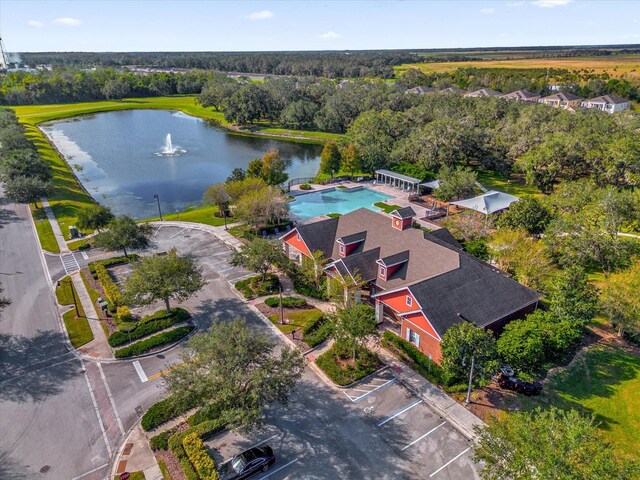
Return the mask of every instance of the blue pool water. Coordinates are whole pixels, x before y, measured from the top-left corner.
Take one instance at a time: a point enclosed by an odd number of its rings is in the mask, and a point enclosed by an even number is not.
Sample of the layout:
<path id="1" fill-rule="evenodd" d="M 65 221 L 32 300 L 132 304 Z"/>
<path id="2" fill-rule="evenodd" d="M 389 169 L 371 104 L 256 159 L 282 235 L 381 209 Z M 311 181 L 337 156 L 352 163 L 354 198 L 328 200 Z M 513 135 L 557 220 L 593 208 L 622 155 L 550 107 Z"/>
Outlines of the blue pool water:
<path id="1" fill-rule="evenodd" d="M 375 211 L 379 210 L 372 204 L 391 198 L 390 196 L 365 188 L 357 188 L 353 189 L 337 189 L 329 191 L 323 191 L 300 195 L 290 205 L 290 209 L 291 213 L 301 218 L 306 219 L 330 213 L 339 213 L 344 214 L 363 207 Z"/>

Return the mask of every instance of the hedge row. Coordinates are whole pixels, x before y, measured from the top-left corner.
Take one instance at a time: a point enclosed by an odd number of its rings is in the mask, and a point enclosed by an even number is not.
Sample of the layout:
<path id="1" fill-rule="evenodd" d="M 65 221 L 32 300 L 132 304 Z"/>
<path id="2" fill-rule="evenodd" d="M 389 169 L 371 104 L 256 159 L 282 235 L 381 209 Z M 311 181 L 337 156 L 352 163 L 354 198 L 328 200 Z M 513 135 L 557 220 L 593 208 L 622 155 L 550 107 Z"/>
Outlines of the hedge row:
<path id="1" fill-rule="evenodd" d="M 222 430 L 226 425 L 222 420 L 210 420 L 202 423 L 194 427 L 189 428 L 182 432 L 174 435 L 169 438 L 168 445 L 178 460 L 180 465 L 187 480 L 200 480 L 200 477 L 189 460 L 183 446 L 183 441 L 185 437 L 193 433 L 197 434 L 201 438 L 209 436 Z"/>
<path id="2" fill-rule="evenodd" d="M 90 262 L 88 266 L 90 272 L 97 280 L 96 273 L 96 266 L 101 265 L 107 267 L 125 263 L 130 263 L 139 259 L 139 255 L 135 254 L 130 254 L 128 258 L 124 256 L 118 256 L 107 259 Z"/>
<path id="3" fill-rule="evenodd" d="M 140 355 L 156 347 L 176 341 L 182 338 L 191 332 L 195 328 L 192 326 L 185 326 L 158 334 L 115 351 L 115 357 L 119 359 L 133 356 Z"/>
<path id="4" fill-rule="evenodd" d="M 325 316 L 321 316 L 316 320 L 308 324 L 302 329 L 303 339 L 304 342 L 311 347 L 314 347 L 320 344 L 330 337 L 332 333 L 332 326 Z"/>
<path id="5" fill-rule="evenodd" d="M 113 281 L 108 271 L 105 266 L 101 264 L 97 264 L 95 267 L 95 271 L 97 278 L 101 285 L 108 301 L 112 306 L 117 307 L 124 304 L 123 296 L 117 285 Z"/>
<path id="6" fill-rule="evenodd" d="M 157 402 L 151 406 L 143 416 L 141 420 L 141 426 L 145 431 L 149 431 L 158 426 L 168 421 L 181 415 L 197 405 L 195 400 L 189 401 L 182 404 L 177 404 L 171 396 Z"/>
<path id="7" fill-rule="evenodd" d="M 189 312 L 181 308 L 174 308 L 169 314 L 164 309 L 152 315 L 144 317 L 137 323 L 135 327 L 127 331 L 116 331 L 108 337 L 108 342 L 111 347 L 115 347 L 121 345 L 130 341 L 138 339 L 167 328 L 175 324 L 188 320 L 190 316 Z"/>
<path id="8" fill-rule="evenodd" d="M 168 441 L 171 435 L 174 433 L 173 430 L 168 430 L 161 433 L 150 438 L 150 445 L 153 451 L 164 450 L 168 450 Z"/>
<path id="9" fill-rule="evenodd" d="M 218 476 L 216 470 L 215 462 L 207 452 L 205 448 L 204 443 L 197 433 L 193 432 L 184 437 L 182 443 L 186 455 L 199 476 L 203 480 L 217 480 Z"/>
<path id="10" fill-rule="evenodd" d="M 388 349 L 397 353 L 400 358 L 413 364 L 415 370 L 423 376 L 433 383 L 443 386 L 449 384 L 450 382 L 443 368 L 437 364 L 426 355 L 416 348 L 414 345 L 386 329 L 382 336 L 381 344 Z"/>
<path id="11" fill-rule="evenodd" d="M 287 296 L 282 298 L 282 306 L 285 308 L 295 308 L 307 305 L 306 299 L 297 297 L 291 297 Z M 279 307 L 280 303 L 280 297 L 270 297 L 265 299 L 264 303 L 268 306 L 272 308 Z"/>

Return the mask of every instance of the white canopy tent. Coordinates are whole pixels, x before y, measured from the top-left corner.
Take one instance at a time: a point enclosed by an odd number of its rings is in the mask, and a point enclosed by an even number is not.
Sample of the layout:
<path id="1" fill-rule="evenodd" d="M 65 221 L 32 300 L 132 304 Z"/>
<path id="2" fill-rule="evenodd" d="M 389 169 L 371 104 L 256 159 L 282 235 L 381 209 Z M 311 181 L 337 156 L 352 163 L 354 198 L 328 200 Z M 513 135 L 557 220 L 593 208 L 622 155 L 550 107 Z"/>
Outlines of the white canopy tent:
<path id="1" fill-rule="evenodd" d="M 477 211 L 486 215 L 495 213 L 508 208 L 514 202 L 519 201 L 518 197 L 502 192 L 491 190 L 479 196 L 468 199 L 458 201 L 450 202 L 450 204 Z"/>

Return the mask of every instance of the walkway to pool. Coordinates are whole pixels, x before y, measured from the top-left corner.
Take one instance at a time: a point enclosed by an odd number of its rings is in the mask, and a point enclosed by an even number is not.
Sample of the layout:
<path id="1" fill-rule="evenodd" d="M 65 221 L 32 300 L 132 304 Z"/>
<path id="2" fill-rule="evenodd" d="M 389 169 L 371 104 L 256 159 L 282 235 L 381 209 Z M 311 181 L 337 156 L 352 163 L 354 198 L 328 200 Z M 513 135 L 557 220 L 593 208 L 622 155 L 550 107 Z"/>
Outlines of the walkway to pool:
<path id="1" fill-rule="evenodd" d="M 391 197 L 383 202 L 392 205 L 397 205 L 401 207 L 411 206 L 416 213 L 416 221 L 423 227 L 433 230 L 442 228 L 441 226 L 422 219 L 426 216 L 427 208 L 416 203 L 409 201 L 409 195 L 413 193 L 401 190 L 388 185 L 374 183 L 373 181 L 360 182 L 342 181 L 342 182 L 324 185 L 316 184 L 310 184 L 313 190 L 300 190 L 300 185 L 291 186 L 291 194 L 295 196 L 306 193 L 319 192 L 334 189 L 339 186 L 343 186 L 349 188 L 364 187 Z M 300 224 L 311 223 L 326 218 L 326 214 L 320 216 L 307 219 L 295 218 Z"/>

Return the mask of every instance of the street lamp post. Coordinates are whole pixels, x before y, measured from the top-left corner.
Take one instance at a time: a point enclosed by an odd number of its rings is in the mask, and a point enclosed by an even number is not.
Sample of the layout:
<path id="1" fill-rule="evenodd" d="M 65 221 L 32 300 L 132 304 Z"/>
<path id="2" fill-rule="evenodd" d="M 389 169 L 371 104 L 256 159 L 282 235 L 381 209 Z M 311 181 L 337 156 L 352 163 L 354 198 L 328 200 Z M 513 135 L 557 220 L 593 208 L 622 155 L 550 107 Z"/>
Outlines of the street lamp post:
<path id="1" fill-rule="evenodd" d="M 159 200 L 159 196 L 158 194 L 154 194 L 154 198 L 157 200 L 157 204 L 159 213 L 160 220 L 163 221 L 161 209 Z"/>
<path id="2" fill-rule="evenodd" d="M 80 317 L 76 298 L 75 293 L 75 291 L 71 278 L 69 278 L 70 287 L 74 304 L 76 315 L 76 317 Z M 58 280 L 57 285 L 59 287 L 61 286 L 61 282 L 62 281 Z"/>

